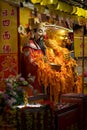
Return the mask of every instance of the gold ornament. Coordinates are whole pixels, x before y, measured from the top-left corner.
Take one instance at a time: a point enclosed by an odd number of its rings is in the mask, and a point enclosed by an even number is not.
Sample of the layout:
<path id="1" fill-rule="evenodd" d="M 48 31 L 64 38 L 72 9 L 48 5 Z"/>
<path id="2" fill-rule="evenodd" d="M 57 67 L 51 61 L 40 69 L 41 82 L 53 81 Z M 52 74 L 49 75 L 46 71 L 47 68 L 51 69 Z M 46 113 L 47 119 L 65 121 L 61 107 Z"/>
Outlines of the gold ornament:
<path id="1" fill-rule="evenodd" d="M 25 90 L 24 92 L 24 105 L 27 106 L 28 102 L 28 94 Z"/>

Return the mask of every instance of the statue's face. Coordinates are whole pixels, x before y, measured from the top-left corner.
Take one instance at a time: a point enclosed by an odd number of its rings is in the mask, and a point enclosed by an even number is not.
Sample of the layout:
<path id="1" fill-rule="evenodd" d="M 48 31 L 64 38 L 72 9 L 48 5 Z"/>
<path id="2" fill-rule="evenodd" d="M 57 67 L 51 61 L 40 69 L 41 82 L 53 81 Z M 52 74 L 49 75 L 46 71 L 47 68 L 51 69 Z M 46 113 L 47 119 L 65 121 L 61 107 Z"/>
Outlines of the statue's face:
<path id="1" fill-rule="evenodd" d="M 38 28 L 37 30 L 37 34 L 40 36 L 42 36 L 46 35 L 46 30 L 45 26 L 41 24 Z"/>

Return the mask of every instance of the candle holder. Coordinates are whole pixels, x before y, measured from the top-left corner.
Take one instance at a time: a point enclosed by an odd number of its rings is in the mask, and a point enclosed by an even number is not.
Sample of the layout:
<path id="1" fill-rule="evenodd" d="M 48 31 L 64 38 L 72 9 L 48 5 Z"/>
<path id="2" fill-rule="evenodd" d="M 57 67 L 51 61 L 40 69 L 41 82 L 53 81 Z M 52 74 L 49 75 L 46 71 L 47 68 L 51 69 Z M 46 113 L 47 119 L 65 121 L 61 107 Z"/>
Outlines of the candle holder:
<path id="1" fill-rule="evenodd" d="M 24 92 L 24 105 L 27 106 L 28 102 L 28 94 L 25 90 Z"/>

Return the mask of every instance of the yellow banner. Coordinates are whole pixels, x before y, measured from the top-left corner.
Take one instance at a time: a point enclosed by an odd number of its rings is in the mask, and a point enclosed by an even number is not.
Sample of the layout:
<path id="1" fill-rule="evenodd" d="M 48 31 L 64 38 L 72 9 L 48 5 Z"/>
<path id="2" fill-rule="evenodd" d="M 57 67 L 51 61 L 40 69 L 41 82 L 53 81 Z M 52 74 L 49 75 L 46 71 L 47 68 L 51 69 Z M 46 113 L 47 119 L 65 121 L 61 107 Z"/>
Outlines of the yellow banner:
<path id="1" fill-rule="evenodd" d="M 83 33 L 82 28 L 79 29 L 74 32 L 74 45 L 75 57 L 82 57 L 83 55 L 83 46 L 84 48 L 84 57 L 87 57 L 87 36 L 84 36 L 84 44 L 83 41 Z"/>
<path id="2" fill-rule="evenodd" d="M 17 8 L 8 4 L 9 3 L 4 2 L 0 2 L 0 53 L 15 53 L 18 51 L 18 47 L 17 46 L 18 44 L 17 33 L 18 35 L 17 30 Z"/>
<path id="3" fill-rule="evenodd" d="M 11 75 L 17 75 L 18 73 L 18 38 L 17 23 L 17 8 L 8 4 L 9 3 L 3 2 L 0 1 L 0 82 L 1 86 L 0 87 L 0 91 L 5 89 L 5 85 L 3 81 L 3 80 Z"/>

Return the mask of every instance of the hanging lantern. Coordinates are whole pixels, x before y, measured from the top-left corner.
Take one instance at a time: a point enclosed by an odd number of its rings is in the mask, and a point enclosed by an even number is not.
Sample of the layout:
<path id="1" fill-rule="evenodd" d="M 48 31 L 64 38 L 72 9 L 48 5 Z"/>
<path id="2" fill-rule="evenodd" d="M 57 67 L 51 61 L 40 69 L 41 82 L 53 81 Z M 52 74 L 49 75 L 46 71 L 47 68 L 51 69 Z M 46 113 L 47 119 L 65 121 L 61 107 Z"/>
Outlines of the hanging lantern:
<path id="1" fill-rule="evenodd" d="M 71 13 L 73 9 L 74 8 L 70 5 L 68 5 L 68 13 Z"/>
<path id="2" fill-rule="evenodd" d="M 70 5 L 65 3 L 64 6 L 64 12 L 71 13 L 73 9 L 74 8 Z"/>
<path id="3" fill-rule="evenodd" d="M 75 14 L 76 14 L 76 15 L 85 17 L 85 10 L 81 8 L 77 7 L 76 6 L 77 10 Z"/>
<path id="4" fill-rule="evenodd" d="M 77 7 L 76 8 L 77 10 L 75 14 L 79 16 L 81 16 L 82 15 L 81 8 Z"/>
<path id="5" fill-rule="evenodd" d="M 33 4 L 40 3 L 42 1 L 40 0 L 31 0 L 31 1 Z"/>
<path id="6" fill-rule="evenodd" d="M 58 0 L 42 0 L 40 4 L 43 5 L 49 5 L 53 4 L 54 5 L 58 3 Z"/>
<path id="7" fill-rule="evenodd" d="M 87 10 L 85 10 L 85 18 L 87 18 Z"/>
<path id="8" fill-rule="evenodd" d="M 40 3 L 40 5 L 44 5 L 43 6 L 47 5 L 47 0 L 42 0 Z"/>
<path id="9" fill-rule="evenodd" d="M 58 0 L 48 0 L 47 4 L 57 4 Z"/>
<path id="10" fill-rule="evenodd" d="M 50 12 L 51 11 L 55 11 L 56 5 L 52 6 L 54 5 L 47 5 L 47 6 Z"/>
<path id="11" fill-rule="evenodd" d="M 77 10 L 76 6 L 71 7 L 74 9 L 72 11 L 71 14 L 75 14 Z"/>
<path id="12" fill-rule="evenodd" d="M 85 10 L 81 8 L 82 16 L 85 17 Z"/>
<path id="13" fill-rule="evenodd" d="M 68 6 L 64 1 L 63 6 L 63 10 L 64 12 L 68 12 Z"/>
<path id="14" fill-rule="evenodd" d="M 67 13 L 71 13 L 73 9 L 74 8 L 70 5 L 64 2 L 58 2 L 58 4 L 56 10 L 59 10 Z"/>
<path id="15" fill-rule="evenodd" d="M 64 11 L 63 10 L 63 2 L 58 2 L 58 4 L 56 10 Z"/>

